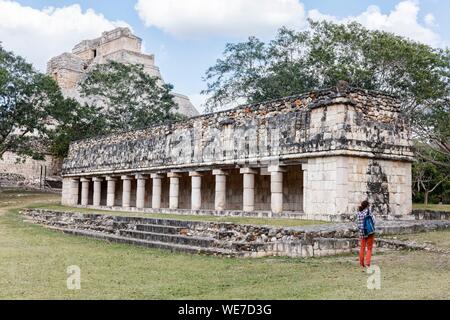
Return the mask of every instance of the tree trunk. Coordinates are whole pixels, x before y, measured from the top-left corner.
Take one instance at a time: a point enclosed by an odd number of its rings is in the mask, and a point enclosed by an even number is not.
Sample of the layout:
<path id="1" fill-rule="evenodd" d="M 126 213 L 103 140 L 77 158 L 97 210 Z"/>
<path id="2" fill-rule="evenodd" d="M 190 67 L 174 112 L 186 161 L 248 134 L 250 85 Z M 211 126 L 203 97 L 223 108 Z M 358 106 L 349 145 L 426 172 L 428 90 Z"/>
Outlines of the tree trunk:
<path id="1" fill-rule="evenodd" d="M 428 205 L 428 199 L 429 191 L 425 191 L 424 194 L 424 204 L 427 205 Z"/>

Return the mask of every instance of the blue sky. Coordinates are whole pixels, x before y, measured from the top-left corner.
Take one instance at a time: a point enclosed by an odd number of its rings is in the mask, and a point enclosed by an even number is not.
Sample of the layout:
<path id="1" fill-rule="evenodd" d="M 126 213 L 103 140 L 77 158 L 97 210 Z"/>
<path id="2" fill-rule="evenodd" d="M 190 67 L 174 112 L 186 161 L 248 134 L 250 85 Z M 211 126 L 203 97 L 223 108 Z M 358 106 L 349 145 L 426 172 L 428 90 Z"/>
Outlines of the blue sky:
<path id="1" fill-rule="evenodd" d="M 160 67 L 164 80 L 175 85 L 175 91 L 189 95 L 195 104 L 201 103 L 202 99 L 198 94 L 206 85 L 201 79 L 206 69 L 220 57 L 226 43 L 240 41 L 253 34 L 265 39 L 270 39 L 278 26 L 284 24 L 299 29 L 303 29 L 306 18 L 326 19 L 343 22 L 351 20 L 356 20 L 373 29 L 382 29 L 400 34 L 434 46 L 446 46 L 450 41 L 449 0 L 229 0 L 124 0 L 118 1 L 102 0 L 0 0 L 0 40 L 6 48 L 22 55 L 37 66 L 40 70 L 45 70 L 45 62 L 50 57 L 69 50 L 79 40 L 100 35 L 103 30 L 125 23 L 132 27 L 134 33 L 143 39 L 146 53 L 155 53 L 156 64 Z M 76 3 L 82 10 L 77 10 Z"/>

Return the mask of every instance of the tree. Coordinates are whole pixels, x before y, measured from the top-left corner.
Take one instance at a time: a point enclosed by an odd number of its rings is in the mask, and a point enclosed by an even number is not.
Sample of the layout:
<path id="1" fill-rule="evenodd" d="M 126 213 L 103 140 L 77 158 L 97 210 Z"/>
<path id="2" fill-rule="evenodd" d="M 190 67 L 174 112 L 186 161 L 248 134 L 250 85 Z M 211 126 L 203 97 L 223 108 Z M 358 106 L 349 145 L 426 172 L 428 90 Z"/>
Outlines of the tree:
<path id="1" fill-rule="evenodd" d="M 104 127 L 103 119 L 100 115 L 99 110 L 87 105 L 81 105 L 73 99 L 65 99 L 62 94 L 58 85 L 52 78 L 37 71 L 21 57 L 4 50 L 0 45 L 0 158 L 6 152 L 13 152 L 18 156 L 18 160 L 23 159 L 28 156 L 36 160 L 42 160 L 47 153 L 57 157 L 62 158 L 66 156 L 71 141 L 91 136 L 98 133 Z"/>
<path id="2" fill-rule="evenodd" d="M 419 161 L 413 164 L 413 190 L 415 199 L 418 200 L 423 198 L 423 202 L 427 205 L 429 203 L 430 195 L 435 192 L 438 192 L 441 196 L 447 191 L 445 190 L 450 182 L 450 169 L 435 164 L 419 157 Z M 435 152 L 432 149 L 422 146 L 423 152 L 428 154 L 432 157 L 431 153 Z"/>
<path id="3" fill-rule="evenodd" d="M 427 144 L 419 144 L 416 148 L 416 154 L 422 161 L 426 161 L 440 167 L 450 167 L 450 98 L 443 98 L 430 102 L 433 106 L 420 113 L 416 113 L 415 130 L 416 134 L 426 140 Z"/>
<path id="4" fill-rule="evenodd" d="M 103 124 L 103 128 L 102 132 L 110 132 L 135 129 L 170 120 L 180 119 L 179 115 L 175 113 L 177 106 L 174 101 L 171 92 L 172 86 L 168 84 L 162 84 L 157 77 L 153 77 L 144 71 L 144 65 L 138 65 L 124 64 L 117 62 L 111 61 L 105 64 L 99 64 L 92 70 L 88 74 L 86 78 L 81 84 L 81 94 L 88 100 L 90 105 L 102 110 Z"/>
<path id="5" fill-rule="evenodd" d="M 74 141 L 92 137 L 98 135 L 108 132 L 108 126 L 103 115 L 103 111 L 98 107 L 86 104 L 82 105 L 72 99 L 65 99 L 64 104 L 65 104 L 64 108 L 59 108 L 60 112 L 57 112 L 58 125 L 57 129 L 49 132 L 48 137 L 49 145 L 48 150 L 51 155 L 61 159 L 67 156 L 69 149 L 70 143 Z"/>
<path id="6" fill-rule="evenodd" d="M 356 23 L 342 24 L 310 21 L 310 27 L 308 31 L 298 32 L 284 28 L 280 29 L 275 39 L 267 43 L 252 37 L 246 42 L 227 45 L 222 59 L 217 60 L 216 64 L 207 70 L 204 79 L 207 83 L 207 88 L 201 93 L 211 95 L 207 102 L 208 111 L 214 110 L 217 106 L 237 101 L 244 103 L 254 103 L 327 87 L 335 86 L 339 80 L 346 80 L 351 86 L 382 91 L 400 96 L 404 102 L 404 111 L 410 118 L 415 137 L 444 157 L 439 165 L 450 167 L 449 101 L 450 93 L 450 50 L 437 49 L 383 31 L 371 31 Z"/>
<path id="7" fill-rule="evenodd" d="M 152 77 L 145 73 L 142 65 L 126 65 L 114 62 L 98 66 L 89 73 L 82 85 L 82 93 L 91 103 L 80 104 L 73 99 L 65 99 L 55 81 L 49 76 L 39 73 L 21 57 L 6 51 L 0 45 L 0 158 L 7 151 L 14 152 L 20 157 L 28 156 L 41 161 L 47 153 L 59 158 L 67 156 L 69 146 L 72 141 L 117 131 L 135 129 L 152 124 L 182 118 L 173 111 L 177 109 L 171 92 L 172 86 L 160 84 L 157 78 Z"/>
<path id="8" fill-rule="evenodd" d="M 37 146 L 42 140 L 47 138 L 49 133 L 54 129 L 55 111 L 64 107 L 64 100 L 56 83 L 49 77 L 34 70 L 31 64 L 26 63 L 24 59 L 4 50 L 0 45 L 0 144 L 0 159 L 6 151 L 13 152 L 20 156 L 29 156 L 35 159 L 42 159 L 46 150 Z"/>

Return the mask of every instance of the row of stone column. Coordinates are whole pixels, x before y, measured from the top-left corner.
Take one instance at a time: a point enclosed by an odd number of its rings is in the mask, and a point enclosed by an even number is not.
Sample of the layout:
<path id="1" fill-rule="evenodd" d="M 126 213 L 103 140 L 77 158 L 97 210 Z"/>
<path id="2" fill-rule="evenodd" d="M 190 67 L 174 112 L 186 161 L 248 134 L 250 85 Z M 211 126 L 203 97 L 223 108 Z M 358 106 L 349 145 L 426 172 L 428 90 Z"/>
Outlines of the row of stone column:
<path id="1" fill-rule="evenodd" d="M 146 180 L 150 177 L 152 180 L 152 202 L 151 207 L 154 209 L 161 209 L 162 181 L 165 175 L 159 174 L 155 174 L 147 175 L 139 174 L 135 176 L 137 182 L 136 197 L 136 207 L 142 210 L 145 206 Z M 283 168 L 279 166 L 273 166 L 268 168 L 271 178 L 271 208 L 273 213 L 279 213 L 283 211 Z M 243 211 L 251 212 L 255 210 L 255 175 L 259 172 L 252 168 L 243 168 L 239 171 L 243 176 Z M 222 211 L 226 209 L 226 193 L 227 177 L 228 173 L 224 170 L 219 169 L 212 172 L 215 177 L 215 210 Z M 191 179 L 191 210 L 199 210 L 202 206 L 202 173 L 196 171 L 188 173 Z M 179 205 L 179 186 L 181 174 L 176 172 L 169 172 L 166 176 L 170 179 L 169 198 L 169 209 L 178 209 Z M 122 195 L 122 207 L 127 208 L 131 207 L 131 182 L 133 176 L 125 175 L 120 177 L 123 182 Z M 119 178 L 115 177 L 106 177 L 107 185 L 107 194 L 106 205 L 111 207 L 115 205 L 116 184 Z M 93 206 L 100 206 L 101 202 L 101 189 L 103 178 L 99 177 L 92 178 L 93 184 Z M 88 206 L 89 194 L 90 179 L 86 178 L 81 178 L 81 205 Z M 78 179 L 73 179 L 74 183 L 72 189 L 72 199 L 78 199 Z"/>

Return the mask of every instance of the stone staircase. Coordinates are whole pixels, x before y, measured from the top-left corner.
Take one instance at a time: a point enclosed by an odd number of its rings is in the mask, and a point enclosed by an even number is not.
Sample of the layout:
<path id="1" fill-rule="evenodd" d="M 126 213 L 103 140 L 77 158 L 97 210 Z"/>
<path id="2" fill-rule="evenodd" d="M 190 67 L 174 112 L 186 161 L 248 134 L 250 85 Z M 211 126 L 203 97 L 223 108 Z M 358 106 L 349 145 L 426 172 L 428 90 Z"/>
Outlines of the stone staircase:
<path id="1" fill-rule="evenodd" d="M 352 224 L 323 224 L 300 227 L 291 227 L 287 228 L 266 226 L 246 225 L 219 222 L 191 221 L 171 219 L 139 217 L 113 216 L 102 214 L 88 214 L 37 209 L 27 209 L 22 212 L 27 222 L 43 225 L 48 228 L 69 234 L 90 237 L 111 242 L 124 243 L 178 252 L 233 257 L 248 257 L 279 256 L 302 257 L 325 256 L 358 251 L 358 236 L 357 231 Z M 403 222 L 379 222 L 377 228 L 379 235 L 411 233 L 446 229 L 450 228 L 450 221 L 407 221 Z M 419 249 L 394 241 L 376 238 L 376 244 L 377 250 L 394 249 Z"/>
<path id="2" fill-rule="evenodd" d="M 123 243 L 143 246 L 147 247 L 187 253 L 227 256 L 245 256 L 230 249 L 221 247 L 221 243 L 212 237 L 202 236 L 187 236 L 188 232 L 196 222 L 192 221 L 184 221 L 168 219 L 140 219 L 140 223 L 135 224 L 133 219 L 129 219 L 126 217 L 117 217 L 92 215 L 72 214 L 70 218 L 66 215 L 41 211 L 42 213 L 36 216 L 25 213 L 26 217 L 25 221 L 28 222 L 42 225 L 49 229 L 62 232 L 67 234 L 90 237 L 111 242 Z M 111 223 L 110 218 L 116 220 Z"/>
<path id="3" fill-rule="evenodd" d="M 149 240 L 144 234 L 143 238 L 135 237 L 127 235 L 128 236 L 120 236 L 84 230 L 49 227 L 50 228 L 68 234 L 90 237 L 111 242 L 115 242 L 120 243 L 136 245 L 165 250 L 169 250 L 173 252 L 178 252 L 194 254 L 221 255 L 219 256 L 239 256 L 236 253 L 229 250 L 218 248 L 212 248 L 204 247 L 193 244 L 186 240 L 184 244 L 176 242 L 178 241 L 174 236 L 171 241 L 167 242 L 160 238 L 160 234 L 154 234 L 150 236 L 153 240 Z"/>

